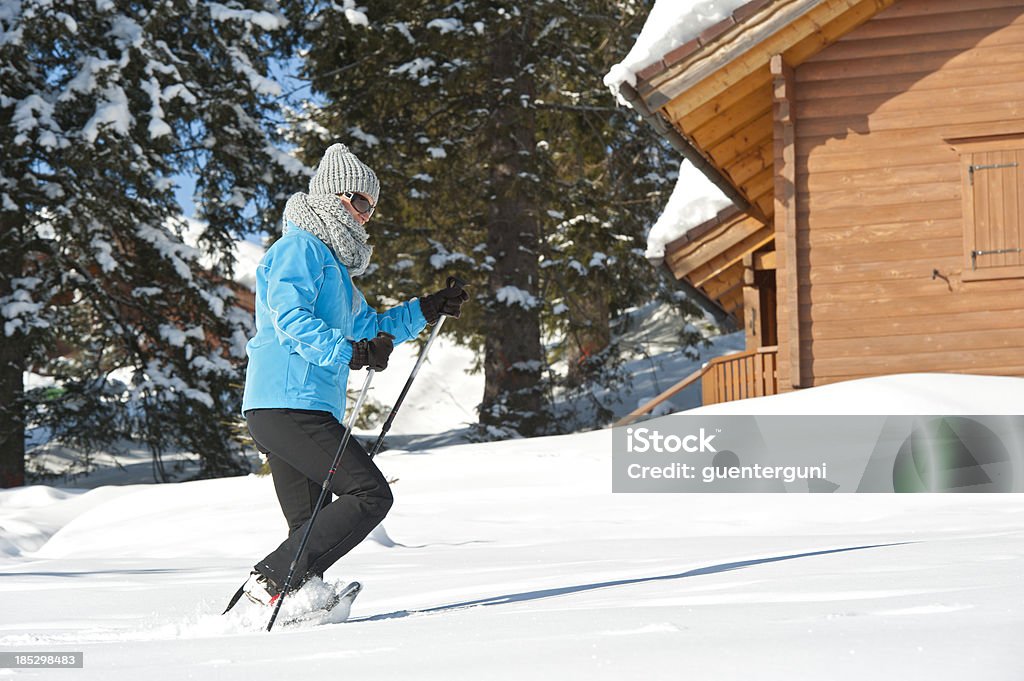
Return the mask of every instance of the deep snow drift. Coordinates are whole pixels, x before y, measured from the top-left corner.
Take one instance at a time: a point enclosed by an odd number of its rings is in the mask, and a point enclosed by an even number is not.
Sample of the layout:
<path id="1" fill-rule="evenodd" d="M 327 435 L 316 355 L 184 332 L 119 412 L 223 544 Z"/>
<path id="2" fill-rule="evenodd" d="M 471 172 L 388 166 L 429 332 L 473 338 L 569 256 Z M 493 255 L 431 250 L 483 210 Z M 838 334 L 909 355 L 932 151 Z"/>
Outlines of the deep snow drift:
<path id="1" fill-rule="evenodd" d="M 164 679 L 285 679 L 342 675 L 346 678 L 473 679 L 571 678 L 816 679 L 1020 679 L 1024 668 L 1018 649 L 1024 626 L 1024 498 L 1020 495 L 611 495 L 610 430 L 585 434 L 457 446 L 412 453 L 392 450 L 377 458 L 394 487 L 396 505 L 382 527 L 327 573 L 327 580 L 360 580 L 365 586 L 348 623 L 264 633 L 218 614 L 251 565 L 282 538 L 285 530 L 269 478 L 245 477 L 164 485 L 107 486 L 89 491 L 35 487 L 0 492 L 0 583 L 4 604 L 0 620 L 0 650 L 84 650 L 85 669 L 17 671 L 27 678 Z M 970 413 L 992 395 L 1019 406 L 1024 398 L 1024 379 L 917 375 L 804 391 L 852 413 L 873 406 L 902 404 L 909 413 Z M 783 397 L 746 402 L 747 413 L 759 413 Z"/>

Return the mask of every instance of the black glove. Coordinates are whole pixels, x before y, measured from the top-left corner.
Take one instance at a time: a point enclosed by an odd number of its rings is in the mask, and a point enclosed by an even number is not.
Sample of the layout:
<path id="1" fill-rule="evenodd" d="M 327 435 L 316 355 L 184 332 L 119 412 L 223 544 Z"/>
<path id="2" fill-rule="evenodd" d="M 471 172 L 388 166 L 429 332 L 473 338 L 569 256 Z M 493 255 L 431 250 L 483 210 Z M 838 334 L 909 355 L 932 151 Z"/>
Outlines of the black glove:
<path id="1" fill-rule="evenodd" d="M 439 319 L 441 314 L 458 319 L 461 313 L 461 307 L 469 298 L 468 294 L 454 277 L 448 277 L 447 286 L 432 294 L 427 295 L 420 298 L 421 311 L 429 324 L 434 325 Z"/>
<path id="2" fill-rule="evenodd" d="M 353 355 L 349 364 L 350 368 L 356 370 L 367 366 L 375 371 L 381 371 L 387 368 L 389 357 L 394 348 L 393 340 L 394 336 L 382 331 L 373 339 L 363 339 L 359 341 L 353 341 Z"/>

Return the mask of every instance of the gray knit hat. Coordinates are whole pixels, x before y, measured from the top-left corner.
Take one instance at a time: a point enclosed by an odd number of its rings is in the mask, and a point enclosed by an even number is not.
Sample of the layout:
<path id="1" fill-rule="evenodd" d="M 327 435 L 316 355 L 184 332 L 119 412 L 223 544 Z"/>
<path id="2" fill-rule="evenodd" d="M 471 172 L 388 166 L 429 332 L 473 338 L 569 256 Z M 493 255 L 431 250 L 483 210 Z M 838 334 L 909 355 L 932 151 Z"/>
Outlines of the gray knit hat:
<path id="1" fill-rule="evenodd" d="M 316 172 L 309 185 L 309 195 L 336 194 L 347 192 L 357 192 L 371 198 L 376 204 L 379 194 L 379 181 L 373 170 L 361 162 L 344 144 L 336 143 L 327 149 L 319 164 Z"/>

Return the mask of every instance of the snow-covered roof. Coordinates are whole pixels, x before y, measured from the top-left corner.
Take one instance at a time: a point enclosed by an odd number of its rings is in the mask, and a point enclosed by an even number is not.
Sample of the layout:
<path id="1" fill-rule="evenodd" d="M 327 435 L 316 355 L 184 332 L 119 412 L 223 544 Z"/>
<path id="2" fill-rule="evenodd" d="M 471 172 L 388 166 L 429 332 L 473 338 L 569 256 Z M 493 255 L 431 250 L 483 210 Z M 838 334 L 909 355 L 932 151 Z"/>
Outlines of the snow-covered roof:
<path id="1" fill-rule="evenodd" d="M 657 0 L 632 49 L 621 62 L 613 66 L 603 80 L 622 103 L 629 104 L 618 92 L 624 81 L 635 87 L 638 72 L 659 61 L 668 53 L 694 39 L 709 27 L 721 21 L 750 0 Z M 654 260 L 665 257 L 665 245 L 715 216 L 733 203 L 720 189 L 688 161 L 684 161 L 681 166 L 677 183 L 664 210 L 649 232 L 646 256 Z"/>
<path id="2" fill-rule="evenodd" d="M 646 256 L 650 259 L 659 259 L 665 257 L 665 246 L 694 228 L 713 218 L 722 210 L 732 205 L 732 201 L 713 183 L 688 160 L 684 160 L 680 167 L 679 175 L 674 189 L 662 213 L 651 229 L 648 235 Z"/>
<path id="3" fill-rule="evenodd" d="M 638 72 L 662 59 L 666 54 L 699 36 L 704 30 L 729 16 L 735 10 L 750 0 L 657 0 L 633 47 L 623 60 L 611 68 L 604 78 L 604 82 L 623 104 L 627 102 L 619 95 L 619 88 L 624 81 L 635 87 Z"/>

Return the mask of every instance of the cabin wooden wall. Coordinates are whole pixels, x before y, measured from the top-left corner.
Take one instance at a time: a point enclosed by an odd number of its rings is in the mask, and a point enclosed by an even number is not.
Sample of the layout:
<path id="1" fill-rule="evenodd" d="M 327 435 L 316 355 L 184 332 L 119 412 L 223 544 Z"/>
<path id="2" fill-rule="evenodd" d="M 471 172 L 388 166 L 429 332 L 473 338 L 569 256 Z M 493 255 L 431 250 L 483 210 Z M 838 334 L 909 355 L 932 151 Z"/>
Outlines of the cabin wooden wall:
<path id="1" fill-rule="evenodd" d="M 796 233 L 799 296 L 788 297 L 782 261 L 778 272 L 780 311 L 780 390 L 791 389 L 791 373 L 782 348 L 793 310 L 785 309 L 786 299 L 798 301 L 802 385 L 806 387 L 855 378 L 900 372 L 962 372 L 1024 376 L 1024 277 L 965 281 L 964 186 L 959 152 L 948 139 L 1024 131 L 1024 0 L 901 0 L 794 69 Z M 1024 198 L 1024 186 L 1014 188 Z M 1024 182 L 1024 169 L 1015 177 Z"/>

